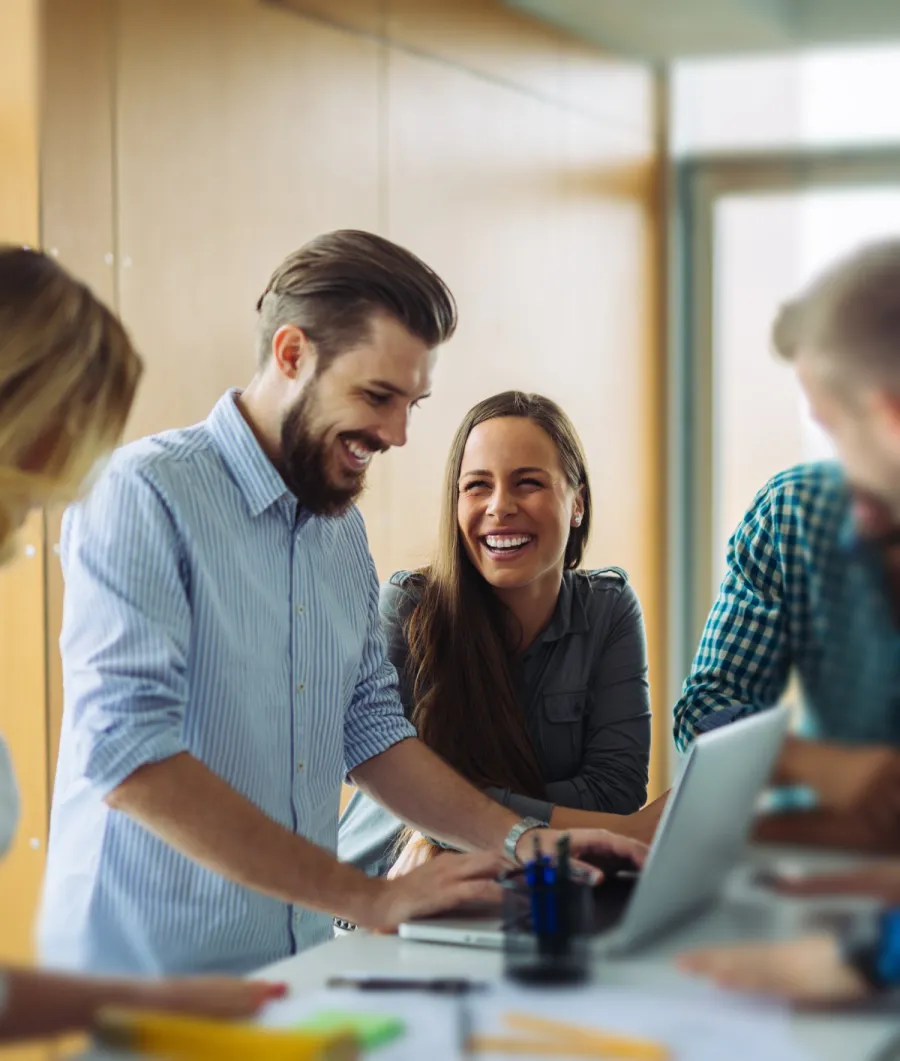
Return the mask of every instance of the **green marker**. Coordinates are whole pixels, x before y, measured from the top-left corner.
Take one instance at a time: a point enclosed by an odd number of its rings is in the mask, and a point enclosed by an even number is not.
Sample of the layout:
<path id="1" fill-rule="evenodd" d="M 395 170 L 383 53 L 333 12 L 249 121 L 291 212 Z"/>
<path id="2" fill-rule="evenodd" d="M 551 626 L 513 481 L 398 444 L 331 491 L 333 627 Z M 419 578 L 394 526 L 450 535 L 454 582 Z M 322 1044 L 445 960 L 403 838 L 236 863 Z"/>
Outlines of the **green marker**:
<path id="1" fill-rule="evenodd" d="M 401 1019 L 380 1013 L 333 1010 L 324 1010 L 315 1014 L 297 1026 L 297 1030 L 325 1033 L 346 1033 L 354 1035 L 362 1048 L 368 1050 L 376 1048 L 394 1040 L 405 1032 L 405 1024 Z"/>

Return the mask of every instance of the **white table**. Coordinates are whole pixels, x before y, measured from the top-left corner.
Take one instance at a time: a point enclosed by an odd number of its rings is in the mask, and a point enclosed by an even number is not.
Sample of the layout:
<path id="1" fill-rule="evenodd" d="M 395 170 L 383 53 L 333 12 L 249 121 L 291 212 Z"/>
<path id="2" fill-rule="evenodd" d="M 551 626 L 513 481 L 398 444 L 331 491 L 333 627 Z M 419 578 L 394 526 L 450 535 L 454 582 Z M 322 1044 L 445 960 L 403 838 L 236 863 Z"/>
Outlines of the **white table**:
<path id="1" fill-rule="evenodd" d="M 846 902 L 808 903 L 774 897 L 749 883 L 753 870 L 776 863 L 808 868 L 834 869 L 853 863 L 853 859 L 832 854 L 768 850 L 753 850 L 719 908 L 666 938 L 657 945 L 631 958 L 599 960 L 594 975 L 598 983 L 643 987 L 683 985 L 686 977 L 674 968 L 673 956 L 688 947 L 735 939 L 788 938 L 810 928 L 812 917 L 850 908 Z M 502 955 L 488 950 L 404 941 L 395 936 L 373 936 L 363 933 L 351 933 L 266 969 L 264 974 L 287 982 L 293 991 L 304 992 L 320 989 L 329 977 L 348 970 L 397 974 L 468 976 L 477 979 L 495 979 L 502 975 Z M 818 1061 L 867 1061 L 900 1027 L 900 1015 L 869 1013 L 849 1015 L 793 1016 L 796 1037 Z"/>
<path id="2" fill-rule="evenodd" d="M 814 908 L 794 900 L 776 898 L 749 883 L 753 872 L 759 868 L 790 864 L 802 868 L 837 869 L 857 861 L 850 857 L 823 853 L 762 849 L 752 851 L 719 907 L 635 957 L 599 960 L 594 974 L 598 983 L 640 987 L 680 986 L 686 978 L 674 968 L 673 956 L 688 947 L 736 939 L 789 938 L 809 929 L 812 917 L 831 911 L 848 909 L 848 903 L 816 903 Z M 345 935 L 263 970 L 261 975 L 286 981 L 294 992 L 309 992 L 321 988 L 329 977 L 349 970 L 397 974 L 467 976 L 477 979 L 496 979 L 502 975 L 502 955 L 496 952 L 460 947 L 433 945 L 404 941 L 395 936 L 373 936 L 359 932 Z M 900 1027 L 900 1015 L 865 1013 L 854 1015 L 793 1016 L 797 1039 L 817 1061 L 868 1061 Z M 111 1061 L 111 1055 L 103 1055 L 103 1061 Z"/>

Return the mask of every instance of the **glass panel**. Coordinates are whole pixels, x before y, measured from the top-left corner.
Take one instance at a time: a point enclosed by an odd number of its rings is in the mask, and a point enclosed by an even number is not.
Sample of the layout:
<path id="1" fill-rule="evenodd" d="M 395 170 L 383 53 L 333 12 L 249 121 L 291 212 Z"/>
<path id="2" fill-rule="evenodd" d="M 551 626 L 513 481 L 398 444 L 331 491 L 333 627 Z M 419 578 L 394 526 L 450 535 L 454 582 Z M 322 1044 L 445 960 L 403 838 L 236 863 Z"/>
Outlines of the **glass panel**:
<path id="1" fill-rule="evenodd" d="M 673 153 L 680 156 L 700 153 L 862 145 L 866 146 L 900 144 L 900 49 L 895 45 L 872 47 L 835 48 L 769 55 L 677 61 L 672 66 L 671 136 Z"/>
<path id="2" fill-rule="evenodd" d="M 759 489 L 771 475 L 800 461 L 831 457 L 831 444 L 810 417 L 792 371 L 771 354 L 770 331 L 778 306 L 835 259 L 871 239 L 900 234 L 900 182 L 896 188 L 869 187 L 807 190 L 767 195 L 729 195 L 718 199 L 714 208 L 713 435 L 713 550 L 710 585 L 716 586 L 724 571 L 727 540 Z"/>

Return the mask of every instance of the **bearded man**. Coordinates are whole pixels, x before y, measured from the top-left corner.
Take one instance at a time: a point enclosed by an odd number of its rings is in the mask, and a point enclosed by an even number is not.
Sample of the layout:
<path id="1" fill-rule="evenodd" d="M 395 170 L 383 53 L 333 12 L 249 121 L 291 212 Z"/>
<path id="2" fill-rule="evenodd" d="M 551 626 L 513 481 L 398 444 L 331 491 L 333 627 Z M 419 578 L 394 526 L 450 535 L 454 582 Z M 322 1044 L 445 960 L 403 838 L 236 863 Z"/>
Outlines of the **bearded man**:
<path id="1" fill-rule="evenodd" d="M 355 507 L 372 455 L 405 444 L 411 410 L 428 396 L 437 347 L 453 335 L 456 306 L 443 280 L 409 251 L 367 232 L 341 231 L 314 239 L 279 265 L 259 302 L 258 366 L 247 389 L 225 393 L 204 423 L 134 442 L 116 453 L 90 496 L 67 513 L 61 542 L 66 589 L 62 638 L 65 705 L 40 932 L 41 959 L 57 967 L 110 973 L 249 972 L 329 937 L 333 915 L 377 930 L 471 900 L 496 899 L 498 869 L 535 844 L 552 851 L 560 834 L 514 814 L 477 791 L 422 745 L 405 719 L 378 617 L 378 583 L 361 515 Z M 334 858 L 341 780 L 345 777 L 426 834 L 473 855 L 436 861 L 395 881 L 373 879 Z M 596 829 L 572 833 L 575 854 L 615 852 L 641 862 L 643 846 Z"/>

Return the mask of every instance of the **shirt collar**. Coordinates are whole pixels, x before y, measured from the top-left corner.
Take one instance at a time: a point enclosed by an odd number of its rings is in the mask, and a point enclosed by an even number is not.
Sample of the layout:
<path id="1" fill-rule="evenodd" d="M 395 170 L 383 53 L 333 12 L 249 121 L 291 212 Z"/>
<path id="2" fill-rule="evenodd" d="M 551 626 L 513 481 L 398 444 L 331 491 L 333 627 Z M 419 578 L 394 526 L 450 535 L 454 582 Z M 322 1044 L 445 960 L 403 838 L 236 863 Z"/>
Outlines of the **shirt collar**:
<path id="1" fill-rule="evenodd" d="M 232 477 L 245 497 L 251 516 L 256 517 L 285 496 L 292 498 L 283 480 L 261 447 L 251 428 L 237 407 L 237 399 L 241 392 L 237 389 L 231 389 L 222 396 L 211 412 L 206 422 L 211 435 Z"/>
<path id="2" fill-rule="evenodd" d="M 576 576 L 574 572 L 566 570 L 563 575 L 556 607 L 549 623 L 538 639 L 539 642 L 551 642 L 559 640 L 569 634 L 586 633 L 590 625 L 582 596 L 575 588 Z"/>
<path id="3" fill-rule="evenodd" d="M 848 494 L 848 501 L 847 510 L 839 527 L 838 540 L 840 548 L 849 554 L 862 552 L 864 544 L 857 531 Z"/>

